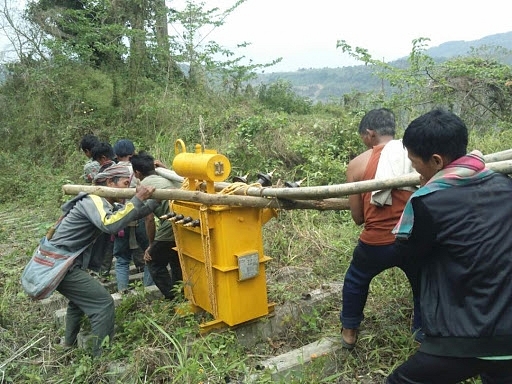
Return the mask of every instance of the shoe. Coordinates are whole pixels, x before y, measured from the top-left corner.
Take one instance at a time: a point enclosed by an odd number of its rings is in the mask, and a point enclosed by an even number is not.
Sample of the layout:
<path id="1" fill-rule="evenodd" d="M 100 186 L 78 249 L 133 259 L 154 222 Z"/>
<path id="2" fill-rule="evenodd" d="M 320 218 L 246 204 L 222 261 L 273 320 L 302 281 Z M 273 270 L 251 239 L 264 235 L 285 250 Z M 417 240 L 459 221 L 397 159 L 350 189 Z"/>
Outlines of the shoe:
<path id="1" fill-rule="evenodd" d="M 421 328 L 416 328 L 418 329 L 413 329 L 412 333 L 413 331 L 414 340 L 420 344 L 424 341 L 425 335 Z"/>
<path id="2" fill-rule="evenodd" d="M 71 350 L 77 347 L 77 342 L 75 339 L 75 342 L 71 344 L 67 344 L 64 340 L 65 339 L 62 339 L 59 344 L 61 346 L 62 350 L 66 352 Z"/>
<path id="3" fill-rule="evenodd" d="M 356 329 L 345 329 L 341 328 L 341 341 L 342 347 L 348 350 L 353 350 L 357 342 L 358 334 L 358 330 Z M 343 331 L 348 331 L 346 332 L 353 336 L 354 340 L 352 343 L 346 341 L 343 336 Z"/>

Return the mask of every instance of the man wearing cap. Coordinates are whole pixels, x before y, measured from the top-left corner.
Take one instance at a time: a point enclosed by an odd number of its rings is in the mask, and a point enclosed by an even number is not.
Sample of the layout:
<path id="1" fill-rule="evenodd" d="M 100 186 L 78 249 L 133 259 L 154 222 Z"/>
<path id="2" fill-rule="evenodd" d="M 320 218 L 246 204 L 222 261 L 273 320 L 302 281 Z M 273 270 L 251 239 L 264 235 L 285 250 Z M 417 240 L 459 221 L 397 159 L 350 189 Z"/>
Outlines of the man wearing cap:
<path id="1" fill-rule="evenodd" d="M 116 259 L 115 265 L 117 284 L 117 288 L 119 292 L 124 292 L 128 289 L 129 281 L 129 267 L 132 260 L 139 271 L 143 270 L 144 274 L 143 281 L 145 286 L 153 285 L 153 281 L 143 258 L 144 251 L 148 246 L 148 240 L 143 219 L 131 222 L 115 236 L 113 254 Z M 135 187 L 137 183 L 137 179 L 133 176 L 133 169 L 130 160 L 135 153 L 135 147 L 132 141 L 128 139 L 121 139 L 114 144 L 113 149 L 116 157 L 119 164 L 127 166 L 132 173 L 130 187 Z"/>
<path id="2" fill-rule="evenodd" d="M 66 316 L 66 325 L 64 346 L 70 347 L 75 345 L 84 313 L 89 318 L 92 330 L 92 351 L 95 356 L 101 354 L 101 346 L 104 340 L 110 341 L 114 334 L 114 303 L 110 294 L 97 279 L 93 278 L 87 271 L 91 256 L 92 246 L 96 238 L 102 233 L 116 233 L 129 222 L 148 215 L 160 202 L 155 200 L 147 200 L 156 188 L 139 185 L 136 189 L 135 196 L 128 201 L 119 210 L 114 210 L 114 204 L 118 199 L 111 197 L 105 198 L 91 194 L 81 193 L 78 197 L 63 205 L 62 210 L 67 213 L 58 226 L 50 240 L 50 244 L 54 247 L 69 250 L 78 250 L 90 244 L 83 253 L 76 258 L 73 265 L 57 288 L 59 292 L 69 300 Z M 116 188 L 129 188 L 131 172 L 128 167 L 116 164 L 109 167 L 97 174 L 93 184 Z"/>

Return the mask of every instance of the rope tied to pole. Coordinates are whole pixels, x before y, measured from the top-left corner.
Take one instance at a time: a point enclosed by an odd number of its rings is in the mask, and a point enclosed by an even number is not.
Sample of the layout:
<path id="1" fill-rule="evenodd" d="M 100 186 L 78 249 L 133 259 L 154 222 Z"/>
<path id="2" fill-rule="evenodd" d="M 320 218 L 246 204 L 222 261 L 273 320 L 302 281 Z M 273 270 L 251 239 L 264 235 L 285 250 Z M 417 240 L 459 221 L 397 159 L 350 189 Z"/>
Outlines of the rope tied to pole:
<path id="1" fill-rule="evenodd" d="M 236 182 L 227 186 L 220 191 L 219 194 L 230 195 L 237 194 L 237 192 L 242 191 L 242 193 L 238 193 L 247 196 L 247 192 L 251 187 L 256 188 L 262 188 L 261 184 L 258 183 L 248 184 L 241 182 Z"/>

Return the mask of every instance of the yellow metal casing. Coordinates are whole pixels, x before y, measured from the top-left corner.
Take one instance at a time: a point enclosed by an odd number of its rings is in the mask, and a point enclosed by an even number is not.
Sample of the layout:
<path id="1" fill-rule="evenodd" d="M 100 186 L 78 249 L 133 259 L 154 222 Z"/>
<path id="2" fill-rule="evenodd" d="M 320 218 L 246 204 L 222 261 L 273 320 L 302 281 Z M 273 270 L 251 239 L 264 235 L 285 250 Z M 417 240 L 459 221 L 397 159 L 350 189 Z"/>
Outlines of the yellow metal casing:
<path id="1" fill-rule="evenodd" d="M 231 171 L 231 166 L 229 161 L 224 155 L 220 154 L 213 150 L 202 150 L 201 145 L 197 144 L 194 153 L 187 153 L 183 143 L 181 150 L 179 147 L 182 142 L 178 141 L 175 148 L 176 154 L 172 166 L 174 170 L 178 175 L 191 179 L 200 180 L 208 182 L 221 182 L 228 178 Z"/>
<path id="2" fill-rule="evenodd" d="M 263 254 L 262 235 L 262 225 L 276 214 L 275 210 L 246 207 L 212 206 L 208 207 L 194 202 L 173 201 L 170 208 L 174 213 L 200 220 L 200 227 L 188 227 L 177 224 L 173 225 L 183 275 L 186 297 L 193 305 L 201 308 L 213 315 L 214 320 L 211 324 L 220 322 L 232 326 L 267 315 L 271 306 L 267 301 L 265 263 L 271 259 Z"/>
<path id="3" fill-rule="evenodd" d="M 267 302 L 265 263 L 271 259 L 263 254 L 262 226 L 276 214 L 275 209 L 218 205 L 208 206 L 199 203 L 173 200 L 170 204 L 170 210 L 181 220 L 173 221 L 173 229 L 181 266 L 186 297 L 195 309 L 200 308 L 211 314 L 214 319 L 200 326 L 204 329 L 225 325 L 232 326 L 267 315 L 273 309 L 273 305 Z M 202 149 L 201 145 L 196 145 L 194 153 L 188 153 L 182 140 L 178 140 L 175 145 L 174 171 L 185 178 L 184 186 L 190 190 L 196 190 L 197 186 L 206 183 L 206 194 L 216 194 L 214 183 L 225 180 L 232 170 L 228 159 L 215 151 Z"/>

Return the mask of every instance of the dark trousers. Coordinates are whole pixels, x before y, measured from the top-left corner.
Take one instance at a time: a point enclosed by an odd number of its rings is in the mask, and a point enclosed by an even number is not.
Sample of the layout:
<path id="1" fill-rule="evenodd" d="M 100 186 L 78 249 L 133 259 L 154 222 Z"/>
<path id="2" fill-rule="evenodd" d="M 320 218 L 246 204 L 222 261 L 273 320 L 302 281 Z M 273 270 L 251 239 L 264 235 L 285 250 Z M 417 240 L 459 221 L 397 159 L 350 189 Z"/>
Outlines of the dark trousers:
<path id="1" fill-rule="evenodd" d="M 65 276 L 57 288 L 58 291 L 69 300 L 66 317 L 65 344 L 70 345 L 75 344 L 82 320 L 85 314 L 89 319 L 91 324 L 93 338 L 91 347 L 94 355 L 99 355 L 101 352 L 101 346 L 104 339 L 108 336 L 110 341 L 114 335 L 114 325 L 115 319 L 114 302 L 109 292 L 103 287 L 99 281 L 91 276 L 85 271 L 77 267 L 73 267 Z"/>
<path id="2" fill-rule="evenodd" d="M 479 375 L 483 384 L 508 384 L 512 383 L 512 360 L 504 360 L 498 361 L 484 360 L 476 358 L 460 358 L 436 356 L 423 353 L 418 351 L 413 355 L 404 363 L 397 368 L 387 379 L 387 384 L 455 384 Z"/>
<path id="3" fill-rule="evenodd" d="M 340 315 L 340 319 L 344 328 L 351 329 L 357 329 L 364 317 L 363 312 L 367 300 L 370 283 L 373 278 L 385 270 L 394 267 L 398 267 L 404 271 L 411 285 L 413 293 L 414 309 L 413 332 L 421 328 L 421 316 L 419 298 L 419 267 L 411 260 L 404 260 L 398 259 L 394 244 L 379 246 L 372 246 L 359 241 L 353 253 L 353 257 L 350 265 L 346 273 L 342 293 L 343 297 L 342 308 Z"/>
<path id="4" fill-rule="evenodd" d="M 174 297 L 172 290 L 175 285 L 182 280 L 182 272 L 177 251 L 173 249 L 176 245 L 174 241 L 154 241 L 149 252 L 152 260 L 147 262 L 152 279 L 163 295 L 168 299 L 173 299 Z M 170 272 L 167 268 L 168 264 L 170 267 Z"/>

